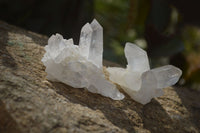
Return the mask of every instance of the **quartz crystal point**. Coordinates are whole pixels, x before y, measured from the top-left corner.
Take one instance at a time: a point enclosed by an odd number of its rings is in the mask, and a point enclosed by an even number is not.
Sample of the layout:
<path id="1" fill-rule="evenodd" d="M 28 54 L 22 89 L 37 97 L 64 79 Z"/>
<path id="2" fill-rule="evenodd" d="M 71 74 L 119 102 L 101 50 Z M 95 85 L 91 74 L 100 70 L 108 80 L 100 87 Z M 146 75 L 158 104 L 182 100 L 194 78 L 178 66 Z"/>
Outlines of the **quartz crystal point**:
<path id="1" fill-rule="evenodd" d="M 171 65 L 168 65 L 153 69 L 150 70 L 149 64 L 148 57 L 145 51 L 137 46 L 137 45 L 130 43 L 126 43 L 125 50 L 125 55 L 127 59 L 128 64 L 126 69 L 122 68 L 112 67 L 108 67 L 107 70 L 109 73 L 109 79 L 114 82 L 120 85 L 129 96 L 133 99 L 138 102 L 142 104 L 145 104 L 151 101 L 152 98 L 162 96 L 163 92 L 162 88 L 168 87 L 174 85 L 179 79 L 182 74 L 182 71 L 178 68 Z"/>
<path id="2" fill-rule="evenodd" d="M 89 60 L 92 60 L 94 63 L 95 64 L 99 67 L 102 67 L 103 49 L 103 29 L 101 25 L 94 19 L 91 24 L 91 26 L 93 30 L 92 38 L 89 53 Z"/>
<path id="3" fill-rule="evenodd" d="M 144 72 L 150 69 L 148 58 L 147 53 L 146 55 L 146 51 L 145 51 L 137 46 L 138 45 L 134 45 L 128 42 L 127 44 L 126 42 L 125 49 L 125 56 L 127 60 L 128 63 L 127 68 L 130 70 L 141 72 Z"/>
<path id="4" fill-rule="evenodd" d="M 87 59 L 89 55 L 90 46 L 92 37 L 92 35 L 93 31 L 89 23 L 88 23 L 84 25 L 81 30 L 80 36 L 79 45 L 82 55 L 86 57 Z"/>
<path id="5" fill-rule="evenodd" d="M 97 93 L 107 97 L 109 97 L 115 100 L 120 100 L 124 98 L 124 95 L 117 90 L 115 85 L 110 82 L 106 80 L 105 76 L 103 72 L 102 62 L 103 44 L 103 29 L 97 21 L 93 20 L 91 24 L 88 23 L 84 25 L 81 31 L 80 37 L 79 46 L 74 44 L 72 39 L 66 40 L 59 34 L 53 35 L 49 38 L 48 43 L 45 47 L 46 52 L 42 60 L 42 61 L 46 67 L 47 79 L 54 81 L 58 81 L 69 85 L 75 88 L 85 88 L 89 91 L 93 93 Z"/>

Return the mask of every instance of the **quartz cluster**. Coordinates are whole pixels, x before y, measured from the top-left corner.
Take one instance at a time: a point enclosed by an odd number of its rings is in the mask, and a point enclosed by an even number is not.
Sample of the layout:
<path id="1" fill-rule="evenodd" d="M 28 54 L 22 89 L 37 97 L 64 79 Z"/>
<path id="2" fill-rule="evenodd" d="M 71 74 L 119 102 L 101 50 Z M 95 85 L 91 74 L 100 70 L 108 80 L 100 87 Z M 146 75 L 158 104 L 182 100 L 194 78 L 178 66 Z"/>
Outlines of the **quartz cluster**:
<path id="1" fill-rule="evenodd" d="M 54 81 L 58 81 L 69 85 L 75 88 L 85 88 L 89 91 L 93 93 L 98 93 L 104 96 L 109 97 L 115 100 L 120 100 L 124 98 L 124 95 L 117 90 L 116 86 L 107 80 L 106 80 L 105 76 L 103 72 L 102 62 L 103 46 L 103 29 L 99 23 L 94 19 L 91 24 L 87 23 L 82 27 L 80 37 L 79 46 L 74 44 L 72 39 L 65 40 L 60 34 L 53 35 L 49 38 L 48 43 L 45 47 L 46 52 L 42 60 L 42 61 L 46 67 L 47 79 Z"/>
<path id="2" fill-rule="evenodd" d="M 144 50 L 140 48 L 136 45 L 131 43 L 126 43 L 125 48 L 125 54 L 128 64 L 126 69 L 123 68 L 113 67 L 106 68 L 109 73 L 109 79 L 114 82 L 120 85 L 127 94 L 133 99 L 138 102 L 142 104 L 145 104 L 149 102 L 152 98 L 162 96 L 163 92 L 162 88 L 165 88 L 175 84 L 179 79 L 182 74 L 182 71 L 178 68 L 174 66 L 170 65 L 168 65 L 153 69 L 150 70 L 149 62 L 147 54 Z"/>
<path id="3" fill-rule="evenodd" d="M 73 40 L 71 39 L 66 40 L 59 34 L 53 35 L 49 38 L 48 43 L 45 47 L 46 52 L 42 60 L 43 64 L 46 66 L 47 78 L 52 81 L 58 81 L 69 85 L 75 88 L 85 88 L 89 91 L 93 93 L 97 93 L 115 100 L 120 100 L 124 98 L 124 96 L 116 87 L 116 86 L 106 79 L 103 70 L 102 62 L 103 48 L 103 29 L 99 23 L 94 19 L 91 24 L 87 23 L 82 27 L 80 36 L 79 45 L 74 45 Z M 125 50 L 125 55 L 127 59 L 128 63 L 127 68 L 108 67 L 107 70 L 109 74 L 109 80 L 115 83 L 120 85 L 124 91 L 128 94 L 136 101 L 140 103 L 145 104 L 149 102 L 152 98 L 157 97 L 163 95 L 163 88 L 173 85 L 178 81 L 182 73 L 181 70 L 171 65 L 169 65 L 153 69 L 150 70 L 148 57 L 145 51 L 140 48 L 136 45 L 131 43 L 126 43 Z"/>

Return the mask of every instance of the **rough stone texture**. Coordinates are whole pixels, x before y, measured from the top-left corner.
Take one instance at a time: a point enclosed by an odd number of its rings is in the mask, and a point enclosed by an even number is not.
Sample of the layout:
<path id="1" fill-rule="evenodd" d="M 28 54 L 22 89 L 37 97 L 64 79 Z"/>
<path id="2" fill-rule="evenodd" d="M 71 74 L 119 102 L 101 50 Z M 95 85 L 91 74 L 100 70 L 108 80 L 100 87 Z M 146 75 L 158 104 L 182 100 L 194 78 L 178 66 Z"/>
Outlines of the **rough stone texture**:
<path id="1" fill-rule="evenodd" d="M 79 132 L 84 133 L 88 132 L 107 133 L 123 132 L 125 133 L 140 132 L 144 133 L 167 132 L 171 133 L 176 132 L 189 132 L 194 133 L 200 132 L 200 93 L 184 88 L 168 88 L 164 89 L 165 95 L 159 98 L 153 100 L 148 104 L 144 106 L 135 102 L 126 95 L 125 99 L 121 101 L 115 101 L 97 94 L 93 94 L 83 89 L 73 88 L 61 83 L 51 82 L 46 80 L 45 68 L 42 64 L 41 59 L 44 53 L 43 47 L 47 42 L 47 37 L 17 28 L 0 21 L 0 133 L 29 133 L 42 133 L 46 132 L 51 133 Z"/>

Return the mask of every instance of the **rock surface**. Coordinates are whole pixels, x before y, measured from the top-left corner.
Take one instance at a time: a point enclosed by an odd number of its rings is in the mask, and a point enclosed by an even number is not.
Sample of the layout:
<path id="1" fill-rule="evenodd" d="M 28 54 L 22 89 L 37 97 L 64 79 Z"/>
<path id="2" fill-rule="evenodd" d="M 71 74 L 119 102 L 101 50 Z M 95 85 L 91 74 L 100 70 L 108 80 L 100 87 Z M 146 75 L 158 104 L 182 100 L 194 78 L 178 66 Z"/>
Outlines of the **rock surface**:
<path id="1" fill-rule="evenodd" d="M 200 132 L 200 93 L 192 91 L 186 88 L 168 88 L 164 89 L 165 95 L 159 98 L 154 99 L 146 105 L 142 105 L 137 103 L 127 96 L 123 101 L 115 101 L 97 94 L 93 94 L 83 89 L 73 88 L 61 83 L 51 82 L 46 80 L 45 68 L 42 64 L 41 59 L 45 51 L 43 46 L 47 44 L 47 37 L 12 26 L 0 21 L 0 133 L 40 133 L 44 132 L 53 133 L 78 132 L 82 133 L 93 132 L 102 133 L 113 132 L 127 133 L 140 132 L 144 133 L 167 132 L 190 132 L 195 133 Z"/>

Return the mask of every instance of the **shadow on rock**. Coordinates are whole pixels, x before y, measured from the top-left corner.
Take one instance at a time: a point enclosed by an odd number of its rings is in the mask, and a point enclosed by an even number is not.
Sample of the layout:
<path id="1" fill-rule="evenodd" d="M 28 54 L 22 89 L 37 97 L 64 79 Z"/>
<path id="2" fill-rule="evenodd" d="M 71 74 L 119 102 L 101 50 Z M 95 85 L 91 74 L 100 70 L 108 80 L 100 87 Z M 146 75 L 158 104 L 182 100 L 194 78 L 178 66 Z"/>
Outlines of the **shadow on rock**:
<path id="1" fill-rule="evenodd" d="M 186 88 L 177 88 L 175 89 L 174 89 L 178 95 L 181 100 L 181 101 L 183 105 L 187 110 L 189 113 L 190 111 L 190 118 L 193 123 L 198 129 L 199 131 L 200 129 L 200 92 L 190 89 Z M 191 132 L 193 132 L 192 130 L 191 128 Z"/>
<path id="2" fill-rule="evenodd" d="M 170 131 L 166 126 L 165 128 L 166 122 L 170 127 L 171 120 L 167 113 L 166 112 L 159 103 L 154 99 L 153 98 L 152 102 L 144 106 L 134 101 L 128 96 L 125 94 L 126 96 L 124 100 L 119 101 L 115 101 L 109 98 L 104 97 L 97 94 L 94 94 L 82 89 L 73 88 L 64 84 L 55 82 L 51 82 L 57 92 L 65 97 L 70 101 L 77 104 L 81 104 L 82 106 L 86 106 L 92 109 L 93 110 L 100 110 L 109 121 L 113 124 L 121 129 L 124 129 L 130 133 L 131 133 L 135 132 L 135 128 L 136 128 L 141 131 L 142 130 L 150 130 L 151 132 L 155 132 Z"/>
<path id="3" fill-rule="evenodd" d="M 153 133 L 158 132 L 168 132 L 170 133 L 175 131 L 174 122 L 173 124 L 172 120 L 169 116 L 166 111 L 160 104 L 156 99 L 152 99 L 150 103 L 146 104 L 143 109 L 143 116 L 141 116 L 143 119 L 144 124 L 144 128 L 148 129 L 149 130 Z"/>
<path id="4" fill-rule="evenodd" d="M 57 92 L 65 97 L 73 103 L 80 104 L 83 106 L 86 106 L 93 110 L 100 110 L 110 122 L 121 129 L 124 129 L 129 132 L 132 133 L 134 132 L 134 127 L 135 123 L 129 118 L 128 113 L 125 113 L 123 107 L 124 107 L 122 103 L 119 101 L 115 101 L 109 98 L 103 97 L 97 94 L 94 94 L 82 89 L 73 88 L 64 84 L 55 82 L 51 82 L 55 88 Z"/>

